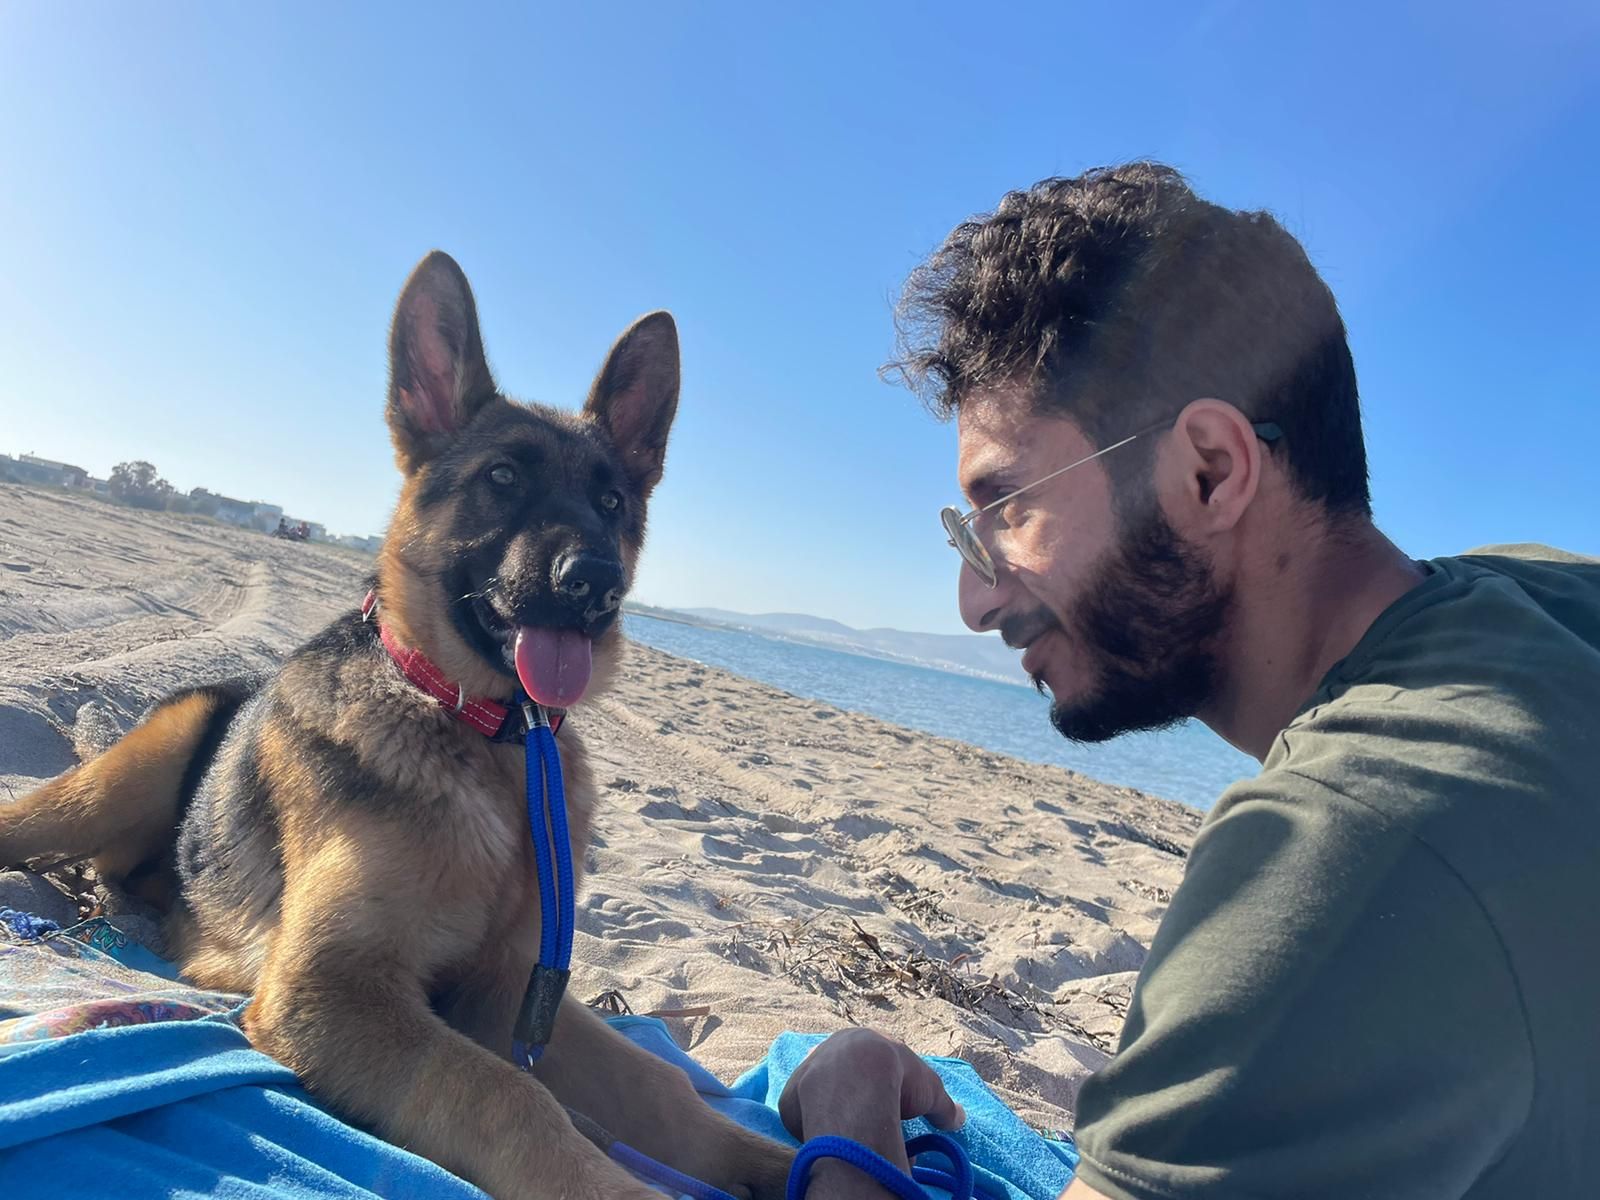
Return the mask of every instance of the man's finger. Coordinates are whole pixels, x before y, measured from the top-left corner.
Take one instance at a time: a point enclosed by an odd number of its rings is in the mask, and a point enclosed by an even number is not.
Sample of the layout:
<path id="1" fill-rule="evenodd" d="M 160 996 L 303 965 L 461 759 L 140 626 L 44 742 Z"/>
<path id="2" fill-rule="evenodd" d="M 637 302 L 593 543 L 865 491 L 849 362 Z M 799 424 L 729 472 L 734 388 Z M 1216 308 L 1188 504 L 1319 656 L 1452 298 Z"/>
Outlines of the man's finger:
<path id="1" fill-rule="evenodd" d="M 937 1128 L 944 1130 L 957 1130 L 966 1123 L 966 1115 L 963 1107 L 950 1097 L 937 1073 L 925 1061 L 906 1049 L 905 1075 L 901 1091 L 901 1119 L 924 1116 Z"/>
<path id="2" fill-rule="evenodd" d="M 779 1099 L 778 1110 L 781 1122 L 791 1135 L 798 1140 L 804 1140 L 802 1114 L 797 1085 L 799 1070 L 789 1080 Z M 800 1069 L 804 1069 L 803 1062 Z"/>

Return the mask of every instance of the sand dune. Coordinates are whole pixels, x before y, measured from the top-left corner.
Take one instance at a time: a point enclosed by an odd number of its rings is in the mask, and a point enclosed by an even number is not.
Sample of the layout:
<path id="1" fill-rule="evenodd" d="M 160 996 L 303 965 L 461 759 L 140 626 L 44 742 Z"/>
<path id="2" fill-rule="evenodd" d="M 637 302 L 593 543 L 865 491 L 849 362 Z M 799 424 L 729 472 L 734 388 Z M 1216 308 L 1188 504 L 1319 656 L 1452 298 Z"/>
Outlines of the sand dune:
<path id="1" fill-rule="evenodd" d="M 873 1024 L 927 1053 L 963 1056 L 1029 1121 L 1045 1130 L 1069 1128 L 1077 1086 L 1114 1045 L 1135 974 L 1181 870 L 1201 814 L 1183 806 L 804 700 L 718 670 L 634 644 L 617 687 L 580 705 L 572 717 L 592 750 L 603 795 L 579 905 L 573 989 L 607 1007 L 685 1013 L 667 1018 L 680 1042 L 725 1079 L 758 1058 L 777 1031 Z M 170 689 L 271 666 L 305 636 L 360 601 L 371 559 L 328 547 L 283 542 L 208 522 L 124 509 L 87 498 L 0 485 L 0 804 L 102 747 Z"/>

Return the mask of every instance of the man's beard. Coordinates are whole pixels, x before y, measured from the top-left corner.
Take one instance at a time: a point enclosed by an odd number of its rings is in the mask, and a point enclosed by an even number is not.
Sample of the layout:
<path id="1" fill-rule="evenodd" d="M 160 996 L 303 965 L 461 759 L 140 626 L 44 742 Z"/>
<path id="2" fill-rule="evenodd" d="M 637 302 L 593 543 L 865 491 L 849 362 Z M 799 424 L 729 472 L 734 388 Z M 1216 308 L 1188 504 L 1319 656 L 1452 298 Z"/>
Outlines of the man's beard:
<path id="1" fill-rule="evenodd" d="M 1121 523 L 1121 543 L 1109 550 L 1079 599 L 1067 614 L 1067 626 L 1093 674 L 1092 690 L 1080 697 L 1053 701 L 1051 721 L 1062 736 L 1079 743 L 1101 743 L 1128 732 L 1169 728 L 1195 715 L 1214 694 L 1218 682 L 1217 643 L 1231 604 L 1232 592 L 1219 590 L 1204 559 L 1175 533 L 1157 506 Z"/>

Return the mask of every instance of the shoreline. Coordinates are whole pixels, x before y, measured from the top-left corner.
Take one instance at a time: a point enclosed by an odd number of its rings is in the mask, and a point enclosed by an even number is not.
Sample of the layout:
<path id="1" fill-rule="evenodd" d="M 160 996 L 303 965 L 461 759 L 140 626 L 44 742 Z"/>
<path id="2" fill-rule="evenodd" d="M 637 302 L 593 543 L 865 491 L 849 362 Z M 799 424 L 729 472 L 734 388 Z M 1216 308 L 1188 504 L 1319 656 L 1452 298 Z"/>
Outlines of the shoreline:
<path id="1" fill-rule="evenodd" d="M 1027 688 L 1032 686 L 1024 679 L 1012 678 L 950 664 L 941 664 L 885 651 L 879 652 L 853 644 L 847 645 L 821 638 L 808 637 L 767 627 L 706 619 L 682 611 L 626 603 L 622 606 L 624 616 L 637 616 L 717 632 L 729 632 L 750 635 L 768 640 L 877 661 L 893 663 L 983 681 Z"/>
<path id="2" fill-rule="evenodd" d="M 637 620 L 649 614 L 629 613 L 623 630 L 635 640 L 852 713 L 869 715 L 926 735 L 949 738 L 1041 768 L 1062 768 L 1115 787 L 1126 786 L 1206 812 L 1231 783 L 1255 775 L 1260 767 L 1194 720 L 1171 729 L 1132 734 L 1105 744 L 1084 745 L 1059 737 L 1048 721 L 1048 701 L 1029 689 L 1015 690 L 979 676 L 872 657 L 799 640 L 782 639 L 755 628 L 703 627 L 688 622 Z"/>

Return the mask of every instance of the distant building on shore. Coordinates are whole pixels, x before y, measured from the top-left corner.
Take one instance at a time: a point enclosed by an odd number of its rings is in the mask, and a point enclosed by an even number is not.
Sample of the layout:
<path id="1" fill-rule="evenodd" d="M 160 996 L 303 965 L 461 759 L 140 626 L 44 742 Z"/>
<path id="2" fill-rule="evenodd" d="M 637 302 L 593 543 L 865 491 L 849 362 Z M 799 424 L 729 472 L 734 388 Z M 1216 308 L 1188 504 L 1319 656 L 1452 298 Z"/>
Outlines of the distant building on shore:
<path id="1" fill-rule="evenodd" d="M 281 506 L 260 501 L 244 501 L 212 492 L 204 488 L 195 488 L 188 494 L 195 511 L 227 523 L 264 532 L 271 532 L 284 517 L 284 511 Z"/>
<path id="2" fill-rule="evenodd" d="M 41 458 L 31 454 L 22 454 L 15 458 L 0 454 L 0 479 L 37 486 L 49 486 L 93 491 L 87 470 L 74 465 Z"/>
<path id="3" fill-rule="evenodd" d="M 308 527 L 307 540 L 335 544 L 375 554 L 383 539 L 376 536 L 330 535 L 323 523 L 286 516 L 282 506 L 259 500 L 242 500 L 197 487 L 187 493 L 187 506 L 174 503 L 171 507 L 209 517 L 239 527 L 272 534 L 283 521 L 291 528 Z M 13 456 L 0 453 L 0 482 L 77 490 L 111 499 L 110 481 L 93 477 L 81 467 L 28 454 Z M 178 501 L 185 499 L 181 494 L 175 494 Z"/>

